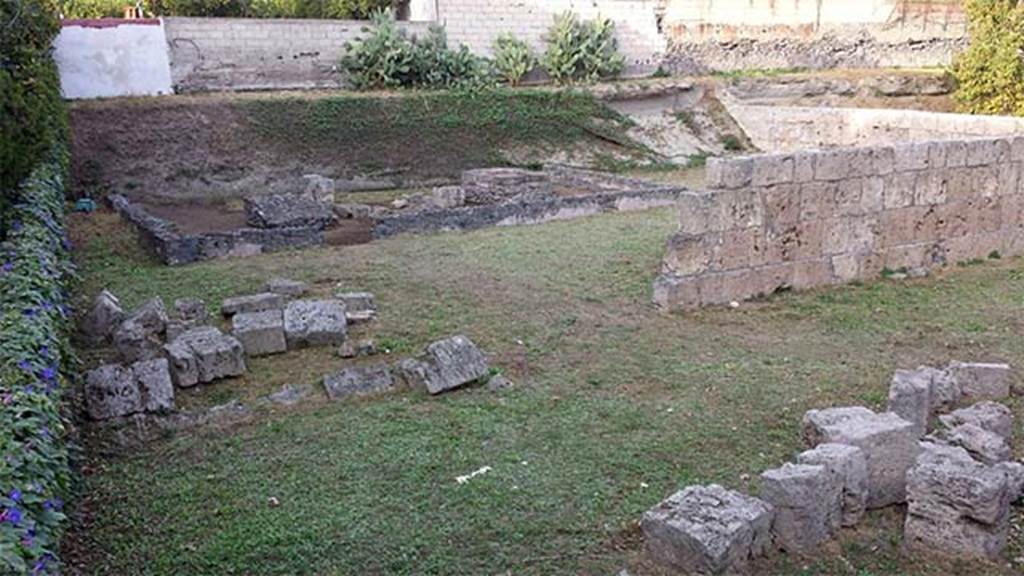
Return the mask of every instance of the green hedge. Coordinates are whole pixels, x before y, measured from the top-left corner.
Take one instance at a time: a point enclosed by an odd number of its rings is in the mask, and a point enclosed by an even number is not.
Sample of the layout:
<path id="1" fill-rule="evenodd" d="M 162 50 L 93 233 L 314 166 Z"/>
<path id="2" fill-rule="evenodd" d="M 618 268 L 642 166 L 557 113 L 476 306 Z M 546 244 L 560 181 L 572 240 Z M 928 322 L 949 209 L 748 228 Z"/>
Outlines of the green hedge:
<path id="1" fill-rule="evenodd" d="M 364 19 L 369 17 L 374 11 L 394 7 L 394 0 L 144 0 L 143 4 L 145 13 L 161 16 L 289 18 L 339 19 Z M 125 6 L 134 6 L 134 0 L 60 0 L 60 11 L 67 18 L 121 17 Z"/>
<path id="2" fill-rule="evenodd" d="M 63 225 L 65 157 L 59 142 L 47 159 L 41 162 L 22 186 L 18 200 L 4 215 L 8 236 L 0 245 L 0 404 L 0 449 L 5 456 L 0 466 L 0 573 L 49 574 L 58 572 L 59 538 L 64 518 L 62 498 L 67 494 L 71 477 L 66 436 L 68 428 L 62 415 L 61 394 L 66 374 L 71 374 L 74 360 L 67 338 L 69 322 L 67 283 L 73 274 Z"/>
<path id="3" fill-rule="evenodd" d="M 64 129 L 64 114 L 56 68 L 51 57 L 51 42 L 60 28 L 55 16 L 55 6 L 48 0 L 0 0 L 0 214 L 15 201 L 16 189 L 45 155 Z"/>

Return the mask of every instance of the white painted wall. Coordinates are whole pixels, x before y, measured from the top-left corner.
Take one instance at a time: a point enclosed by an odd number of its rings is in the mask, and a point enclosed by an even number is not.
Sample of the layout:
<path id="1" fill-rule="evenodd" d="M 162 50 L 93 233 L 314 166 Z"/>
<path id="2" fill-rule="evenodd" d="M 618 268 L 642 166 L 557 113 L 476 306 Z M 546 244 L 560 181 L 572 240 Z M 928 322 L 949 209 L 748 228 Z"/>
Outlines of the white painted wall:
<path id="1" fill-rule="evenodd" d="M 437 18 L 437 8 L 438 0 L 409 0 L 409 21 L 418 22 L 434 22 Z"/>
<path id="2" fill-rule="evenodd" d="M 82 21 L 65 21 L 55 43 L 54 57 L 58 67 L 64 96 L 69 99 L 170 94 L 172 89 L 168 49 L 162 20 L 86 20 Z"/>

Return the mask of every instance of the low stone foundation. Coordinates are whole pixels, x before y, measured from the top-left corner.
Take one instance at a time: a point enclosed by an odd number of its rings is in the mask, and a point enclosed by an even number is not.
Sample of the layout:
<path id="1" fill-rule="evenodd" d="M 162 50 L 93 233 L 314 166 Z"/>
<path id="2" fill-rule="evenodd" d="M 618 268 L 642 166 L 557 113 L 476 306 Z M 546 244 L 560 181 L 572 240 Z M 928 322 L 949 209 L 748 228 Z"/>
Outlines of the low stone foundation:
<path id="1" fill-rule="evenodd" d="M 670 238 L 661 273 L 654 283 L 654 303 L 666 309 L 683 309 L 738 301 L 788 288 L 803 289 L 878 277 L 884 270 L 923 269 L 999 254 L 1020 254 L 1024 245 L 1020 172 L 1024 154 L 1024 137 L 959 139 L 886 146 L 809 151 L 708 160 L 707 191 L 680 195 L 680 231 Z"/>
<path id="2" fill-rule="evenodd" d="M 138 229 L 144 240 L 166 265 L 179 265 L 213 259 L 257 254 L 295 248 L 318 246 L 323 244 L 323 231 L 316 227 L 270 228 L 266 229 L 244 228 L 226 232 L 213 232 L 195 235 L 181 234 L 174 223 L 148 213 L 142 206 L 132 203 L 123 195 L 113 194 L 108 197 L 108 201 L 115 210 Z"/>

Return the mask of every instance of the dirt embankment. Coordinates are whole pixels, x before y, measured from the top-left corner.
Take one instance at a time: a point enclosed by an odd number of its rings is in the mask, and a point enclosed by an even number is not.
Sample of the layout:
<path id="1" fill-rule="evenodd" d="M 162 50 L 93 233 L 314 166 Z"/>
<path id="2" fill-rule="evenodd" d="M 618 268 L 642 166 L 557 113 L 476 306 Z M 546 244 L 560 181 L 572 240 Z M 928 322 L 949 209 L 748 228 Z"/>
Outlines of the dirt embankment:
<path id="1" fill-rule="evenodd" d="M 302 190 L 304 174 L 318 174 L 341 180 L 368 178 L 393 183 L 395 187 L 453 180 L 465 169 L 509 164 L 509 151 L 529 150 L 528 161 L 540 163 L 551 157 L 571 158 L 582 149 L 592 157 L 633 158 L 646 154 L 625 135 L 628 122 L 592 97 L 580 93 L 522 90 L 480 95 L 425 93 L 398 96 L 356 95 L 341 93 L 225 94 L 84 102 L 71 107 L 72 145 L 72 188 L 77 194 L 115 192 L 152 199 L 222 199 L 260 193 Z"/>

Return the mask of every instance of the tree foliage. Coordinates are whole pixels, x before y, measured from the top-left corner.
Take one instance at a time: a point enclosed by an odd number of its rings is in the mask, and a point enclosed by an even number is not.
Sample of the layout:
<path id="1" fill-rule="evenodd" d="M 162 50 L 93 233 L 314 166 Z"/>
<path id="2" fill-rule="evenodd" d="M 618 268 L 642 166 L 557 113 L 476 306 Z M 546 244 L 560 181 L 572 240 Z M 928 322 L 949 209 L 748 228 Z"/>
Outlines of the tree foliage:
<path id="1" fill-rule="evenodd" d="M 968 18 L 970 42 L 969 48 L 956 59 L 951 71 L 959 84 L 954 97 L 962 111 L 979 114 L 1005 114 L 1024 115 L 1024 7 L 1016 0 L 966 0 L 965 9 Z"/>

